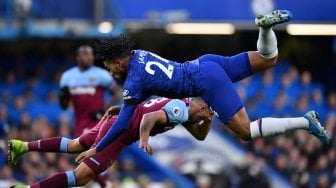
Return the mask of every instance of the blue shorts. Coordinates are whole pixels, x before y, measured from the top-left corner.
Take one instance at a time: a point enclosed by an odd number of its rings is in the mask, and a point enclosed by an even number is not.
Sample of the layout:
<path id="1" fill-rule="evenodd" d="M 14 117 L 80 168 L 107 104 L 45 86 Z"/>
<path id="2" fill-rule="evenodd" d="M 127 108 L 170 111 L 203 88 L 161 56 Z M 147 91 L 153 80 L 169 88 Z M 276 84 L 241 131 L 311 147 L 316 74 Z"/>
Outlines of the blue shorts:
<path id="1" fill-rule="evenodd" d="M 194 84 L 196 89 L 201 96 L 212 109 L 214 111 L 218 114 L 219 119 L 224 123 L 227 123 L 243 106 L 242 100 L 235 89 L 233 83 L 241 80 L 253 74 L 247 52 L 245 52 L 234 56 L 228 57 L 216 55 L 209 54 L 203 56 L 199 58 L 199 74 L 194 77 Z"/>

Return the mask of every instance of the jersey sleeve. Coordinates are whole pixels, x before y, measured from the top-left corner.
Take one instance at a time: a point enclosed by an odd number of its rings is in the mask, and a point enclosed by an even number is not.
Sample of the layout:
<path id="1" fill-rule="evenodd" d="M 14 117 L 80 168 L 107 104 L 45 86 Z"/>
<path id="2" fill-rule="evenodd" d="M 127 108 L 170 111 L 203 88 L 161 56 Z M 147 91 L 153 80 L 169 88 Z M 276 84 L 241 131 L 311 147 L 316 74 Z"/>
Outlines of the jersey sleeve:
<path id="1" fill-rule="evenodd" d="M 107 146 L 116 140 L 130 125 L 131 120 L 134 112 L 136 108 L 136 105 L 123 105 L 119 114 L 118 118 L 110 128 L 103 138 L 99 141 L 96 147 L 97 151 L 101 151 L 102 150 Z"/>
<path id="2" fill-rule="evenodd" d="M 162 109 L 167 113 L 168 119 L 170 123 L 179 124 L 186 122 L 189 118 L 189 114 L 188 113 L 189 111 L 187 105 L 182 100 L 174 99 L 167 103 Z"/>

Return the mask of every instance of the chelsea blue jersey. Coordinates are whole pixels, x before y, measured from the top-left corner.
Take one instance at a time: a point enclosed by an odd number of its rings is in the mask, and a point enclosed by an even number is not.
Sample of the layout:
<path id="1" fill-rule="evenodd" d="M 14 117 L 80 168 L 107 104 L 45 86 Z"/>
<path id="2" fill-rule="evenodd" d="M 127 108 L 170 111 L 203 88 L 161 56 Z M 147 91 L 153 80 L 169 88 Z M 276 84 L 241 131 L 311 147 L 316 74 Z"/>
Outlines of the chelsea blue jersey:
<path id="1" fill-rule="evenodd" d="M 183 98 L 187 97 L 198 96 L 199 94 L 195 91 L 192 77 L 193 73 L 199 72 L 199 65 L 198 60 L 187 62 L 182 64 L 172 61 L 167 60 L 157 55 L 147 51 L 139 50 L 135 50 L 130 60 L 129 61 L 127 77 L 123 87 L 124 88 L 123 97 L 124 103 L 122 107 L 117 120 L 96 147 L 97 151 L 100 151 L 105 148 L 108 144 L 112 142 L 128 127 L 133 114 L 137 105 L 148 98 L 152 95 L 157 95 L 172 98 Z"/>
<path id="2" fill-rule="evenodd" d="M 193 86 L 191 79 L 192 70 L 198 69 L 194 61 L 183 63 L 183 64 L 168 60 L 161 57 L 153 53 L 147 51 L 139 50 L 135 50 L 132 58 L 129 63 L 128 71 L 128 75 L 126 80 L 124 84 L 123 98 L 125 103 L 136 104 L 146 99 L 152 95 L 157 95 L 166 97 L 171 98 L 181 98 L 188 97 L 196 95 Z"/>

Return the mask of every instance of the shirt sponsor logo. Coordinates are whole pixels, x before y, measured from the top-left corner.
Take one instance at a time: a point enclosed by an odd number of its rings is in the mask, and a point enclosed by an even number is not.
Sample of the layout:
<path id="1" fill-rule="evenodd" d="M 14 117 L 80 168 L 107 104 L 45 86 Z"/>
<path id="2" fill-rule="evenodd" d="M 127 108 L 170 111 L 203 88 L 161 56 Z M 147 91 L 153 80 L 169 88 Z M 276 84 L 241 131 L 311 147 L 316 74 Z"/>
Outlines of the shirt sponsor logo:
<path id="1" fill-rule="evenodd" d="M 96 88 L 94 87 L 74 87 L 70 89 L 70 93 L 73 95 L 80 95 L 85 94 L 94 95 L 96 92 Z"/>

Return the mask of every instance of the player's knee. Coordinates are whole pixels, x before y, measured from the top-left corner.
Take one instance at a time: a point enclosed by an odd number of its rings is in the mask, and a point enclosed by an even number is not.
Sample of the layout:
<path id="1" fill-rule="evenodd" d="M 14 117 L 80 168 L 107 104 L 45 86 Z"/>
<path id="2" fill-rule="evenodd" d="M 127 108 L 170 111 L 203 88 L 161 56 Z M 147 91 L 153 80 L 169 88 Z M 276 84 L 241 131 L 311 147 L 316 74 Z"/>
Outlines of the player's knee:
<path id="1" fill-rule="evenodd" d="M 240 122 L 244 125 L 241 126 L 244 127 L 238 134 L 239 138 L 243 140 L 243 141 L 247 141 L 251 140 L 250 131 L 250 121 L 248 120 Z"/>
<path id="2" fill-rule="evenodd" d="M 91 170 L 84 168 L 79 167 L 74 170 L 74 171 L 76 179 L 76 186 L 83 186 L 85 185 L 92 180 L 95 176 L 95 175 Z"/>
<path id="3" fill-rule="evenodd" d="M 75 147 L 75 140 L 70 140 L 67 145 L 68 152 L 71 153 L 74 151 Z"/>

